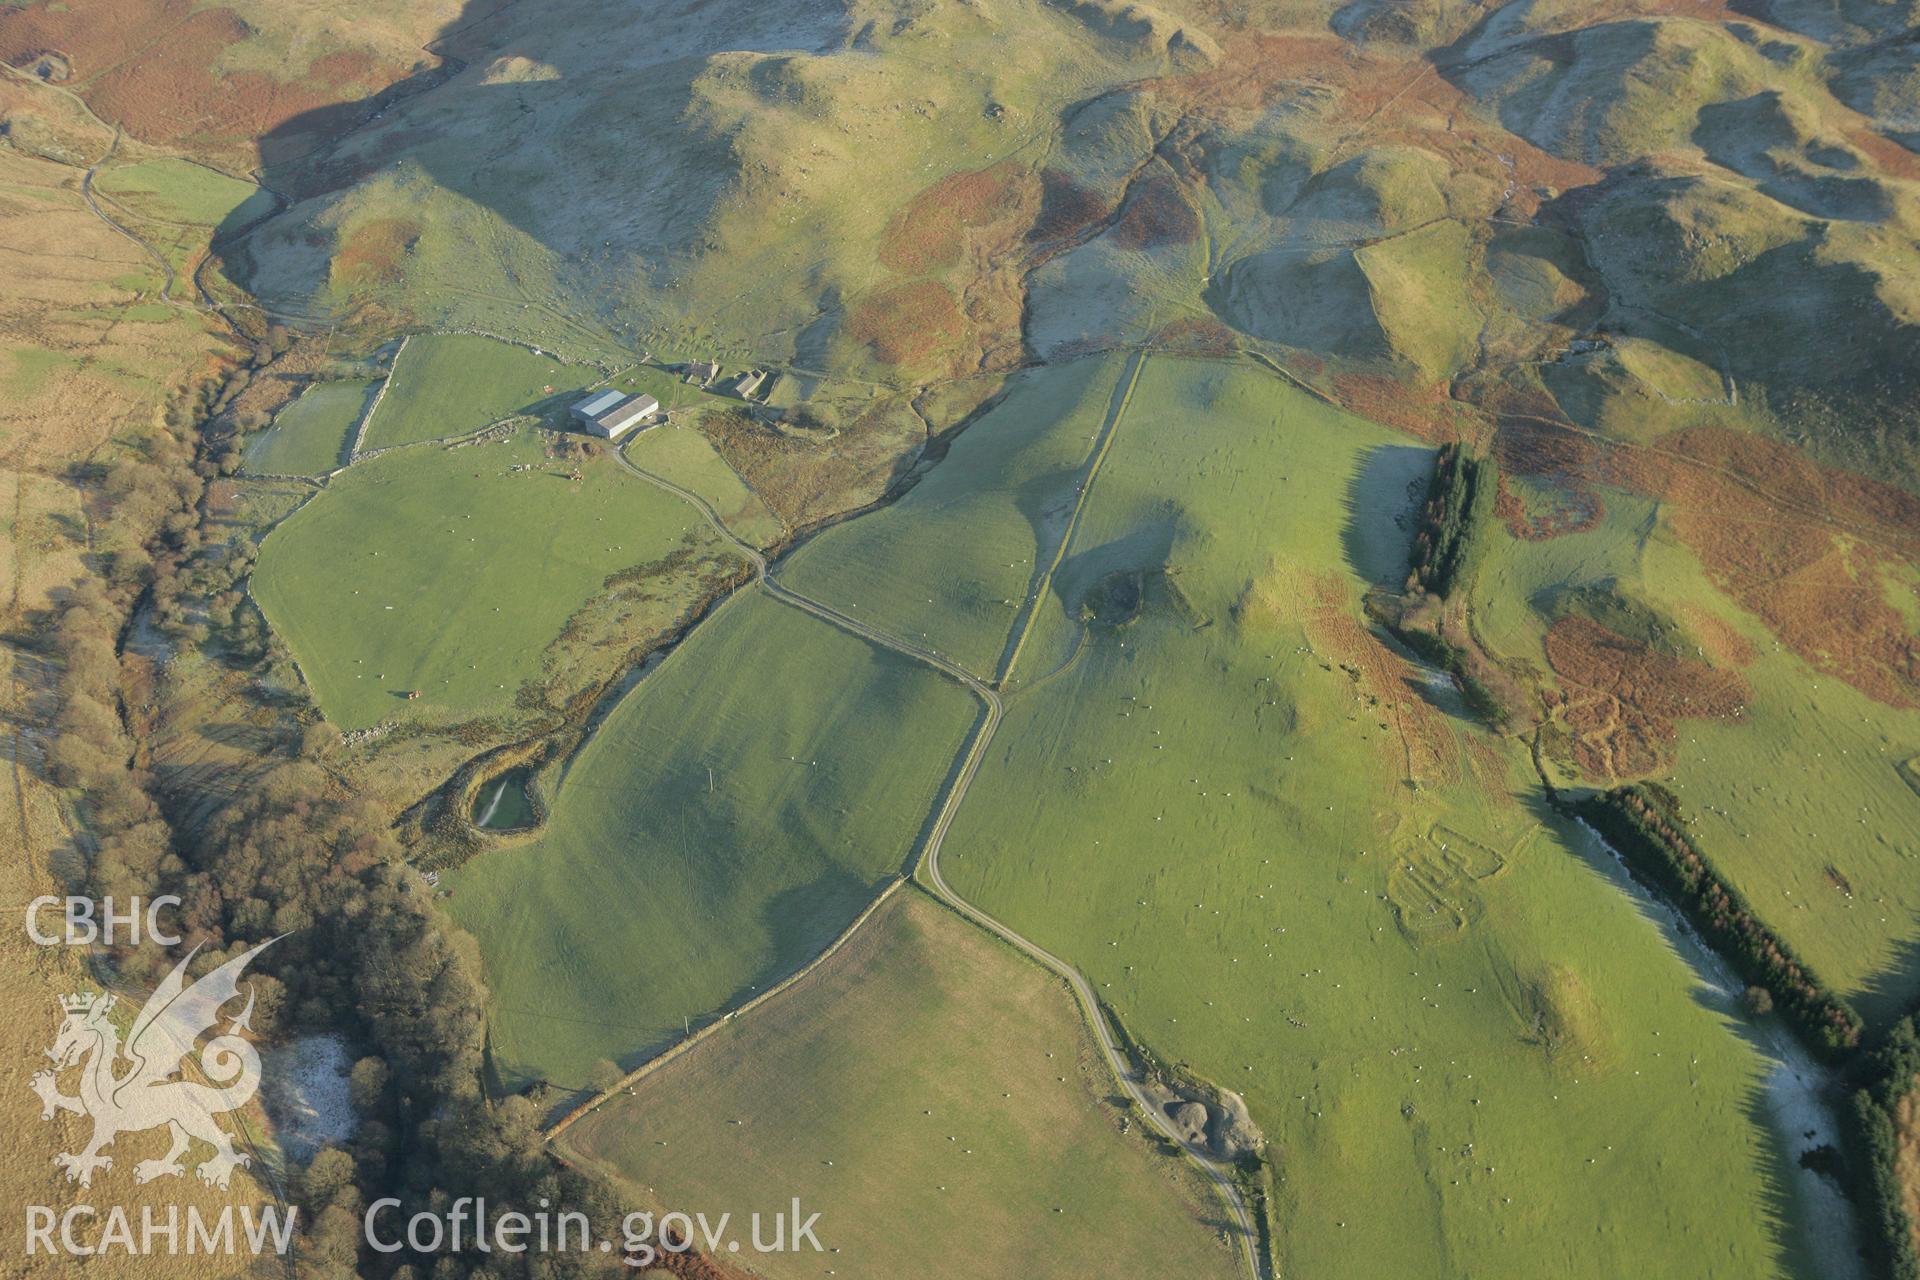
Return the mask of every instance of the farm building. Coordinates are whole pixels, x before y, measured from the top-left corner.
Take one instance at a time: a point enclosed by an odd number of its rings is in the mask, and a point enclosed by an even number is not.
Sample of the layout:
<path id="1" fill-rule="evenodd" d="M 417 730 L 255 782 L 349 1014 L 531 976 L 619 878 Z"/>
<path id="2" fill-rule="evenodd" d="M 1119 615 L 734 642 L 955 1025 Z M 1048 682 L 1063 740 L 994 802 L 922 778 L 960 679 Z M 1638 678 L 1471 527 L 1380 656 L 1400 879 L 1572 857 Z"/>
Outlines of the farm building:
<path id="1" fill-rule="evenodd" d="M 689 379 L 705 387 L 720 375 L 720 366 L 714 362 L 696 360 L 689 363 L 687 369 Z"/>
<path id="2" fill-rule="evenodd" d="M 595 418 L 618 405 L 624 398 L 624 393 L 609 389 L 597 393 L 586 399 L 577 402 L 570 407 L 570 414 L 584 427 L 589 427 Z"/>
<path id="3" fill-rule="evenodd" d="M 604 408 L 582 422 L 582 429 L 591 434 L 610 439 L 617 439 L 626 432 L 650 424 L 660 407 L 655 397 L 643 394 L 621 399 L 616 392 L 616 401 L 612 406 Z"/>
<path id="4" fill-rule="evenodd" d="M 767 375 L 764 371 L 756 370 L 749 370 L 736 381 L 733 388 L 736 394 L 743 399 L 751 399 L 764 383 Z"/>

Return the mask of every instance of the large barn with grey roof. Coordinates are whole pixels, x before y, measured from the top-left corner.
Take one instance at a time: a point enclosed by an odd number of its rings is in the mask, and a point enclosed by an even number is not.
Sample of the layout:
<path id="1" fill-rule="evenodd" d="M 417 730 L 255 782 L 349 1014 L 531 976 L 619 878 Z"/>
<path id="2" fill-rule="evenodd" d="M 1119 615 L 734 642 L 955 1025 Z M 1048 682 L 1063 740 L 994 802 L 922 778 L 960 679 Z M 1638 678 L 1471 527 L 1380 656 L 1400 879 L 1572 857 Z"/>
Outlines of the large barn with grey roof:
<path id="1" fill-rule="evenodd" d="M 605 390 L 574 404 L 569 411 L 581 430 L 603 438 L 616 439 L 629 431 L 651 425 L 659 410 L 659 404 L 653 396 L 641 394 L 630 397 L 616 390 Z"/>

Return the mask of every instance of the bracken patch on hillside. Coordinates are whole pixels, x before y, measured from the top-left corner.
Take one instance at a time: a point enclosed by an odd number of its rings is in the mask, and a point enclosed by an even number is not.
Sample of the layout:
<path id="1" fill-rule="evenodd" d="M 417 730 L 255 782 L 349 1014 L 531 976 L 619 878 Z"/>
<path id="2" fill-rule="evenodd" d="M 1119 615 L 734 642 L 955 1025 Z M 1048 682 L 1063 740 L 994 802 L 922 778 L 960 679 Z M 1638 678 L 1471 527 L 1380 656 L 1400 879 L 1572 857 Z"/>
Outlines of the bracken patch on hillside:
<path id="1" fill-rule="evenodd" d="M 386 218 L 368 222 L 354 229 L 343 241 L 333 259 L 332 274 L 334 286 L 347 290 L 375 283 L 393 283 L 402 279 L 404 262 L 421 234 L 421 227 L 410 219 Z"/>
<path id="2" fill-rule="evenodd" d="M 1560 717 L 1572 732 L 1574 760 L 1588 776 L 1609 780 L 1642 776 L 1669 764 L 1677 737 L 1676 721 L 1682 718 L 1736 718 L 1743 714 L 1748 692 L 1738 674 L 1720 671 L 1704 663 L 1660 653 L 1581 616 L 1571 614 L 1554 622 L 1546 636 L 1547 659 L 1564 688 L 1558 696 Z"/>
<path id="3" fill-rule="evenodd" d="M 1113 243 L 1124 249 L 1145 250 L 1189 242 L 1199 236 L 1200 224 L 1198 216 L 1173 179 L 1165 174 L 1157 174 L 1135 185 L 1121 214 L 1110 233 Z"/>
<path id="4" fill-rule="evenodd" d="M 1612 467 L 1629 485 L 1664 499 L 1675 531 L 1700 558 L 1716 585 L 1766 621 L 1775 634 L 1815 669 L 1839 678 L 1886 706 L 1920 707 L 1920 640 L 1888 596 L 1899 590 L 1911 591 L 1920 562 L 1920 500 L 1890 485 L 1815 463 L 1796 451 L 1763 437 L 1714 428 L 1692 428 L 1661 439 L 1656 450 L 1619 450 Z"/>
<path id="5" fill-rule="evenodd" d="M 965 328 L 964 320 L 951 289 L 936 281 L 924 280 L 892 284 L 864 296 L 851 310 L 846 323 L 849 336 L 867 345 L 878 361 L 896 365 L 915 363 L 956 342 Z"/>
<path id="6" fill-rule="evenodd" d="M 1072 240 L 1090 229 L 1108 214 L 1108 205 L 1099 195 L 1058 170 L 1048 169 L 1042 172 L 1039 211 L 1027 233 L 1027 240 L 1038 243 Z"/>
<path id="7" fill-rule="evenodd" d="M 325 107 L 344 109 L 405 77 L 407 65 L 382 61 L 363 48 L 335 48 L 279 75 L 250 70 L 221 74 L 217 69 L 226 52 L 255 38 L 256 33 L 238 12 L 224 7 L 198 9 L 183 0 L 93 0 L 85 5 L 59 6 L 48 4 L 0 9 L 0 59 L 15 65 L 44 52 L 58 51 L 71 65 L 78 91 L 95 111 L 145 142 L 177 145 L 238 161 L 255 156 L 255 140 L 311 113 L 320 112 L 307 132 L 318 134 L 351 121 L 326 119 Z"/>
<path id="8" fill-rule="evenodd" d="M 1028 173 L 1009 161 L 985 169 L 954 174 L 937 182 L 913 198 L 886 229 L 878 254 L 881 264 L 906 274 L 919 274 L 954 266 L 960 259 L 965 231 L 992 226 L 1015 215 L 1025 201 L 1033 179 Z"/>

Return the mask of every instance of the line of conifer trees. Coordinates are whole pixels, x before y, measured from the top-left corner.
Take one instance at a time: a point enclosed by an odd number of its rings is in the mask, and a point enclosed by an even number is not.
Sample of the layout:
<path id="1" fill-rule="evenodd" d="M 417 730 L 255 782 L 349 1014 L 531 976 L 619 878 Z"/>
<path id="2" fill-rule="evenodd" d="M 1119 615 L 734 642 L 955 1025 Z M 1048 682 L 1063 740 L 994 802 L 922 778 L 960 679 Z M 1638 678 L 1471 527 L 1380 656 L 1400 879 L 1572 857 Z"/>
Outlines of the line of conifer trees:
<path id="1" fill-rule="evenodd" d="M 1654 882 L 1721 956 L 1731 963 L 1746 981 L 1770 993 L 1775 1008 L 1822 1057 L 1835 1061 L 1860 1045 L 1863 1024 L 1851 1007 L 1825 987 L 1793 950 L 1754 913 L 1742 895 L 1719 874 L 1686 833 L 1674 802 L 1649 785 L 1635 784 L 1600 793 L 1575 805 L 1575 812 L 1597 830 L 1642 875 Z"/>
<path id="2" fill-rule="evenodd" d="M 1445 597 L 1470 567 L 1477 526 L 1489 517 L 1495 497 L 1492 466 L 1485 460 L 1472 456 L 1456 441 L 1439 448 L 1414 543 L 1412 577 L 1417 584 L 1433 595 Z"/>
<path id="3" fill-rule="evenodd" d="M 1892 1280 L 1920 1280 L 1920 1247 L 1916 1247 L 1916 1234 L 1920 1229 L 1907 1205 L 1920 1198 L 1920 1157 L 1920 1125 L 1910 1118 L 1904 1140 L 1912 1149 L 1902 1152 L 1903 1137 L 1898 1117 L 1903 1105 L 1920 1112 L 1920 1108 L 1920 1014 L 1912 1014 L 1897 1023 L 1877 1049 L 1866 1057 L 1861 1074 L 1865 1083 L 1853 1095 L 1853 1115 L 1860 1149 L 1866 1156 L 1863 1196 L 1870 1218 L 1868 1226 L 1883 1256 L 1877 1260 Z"/>

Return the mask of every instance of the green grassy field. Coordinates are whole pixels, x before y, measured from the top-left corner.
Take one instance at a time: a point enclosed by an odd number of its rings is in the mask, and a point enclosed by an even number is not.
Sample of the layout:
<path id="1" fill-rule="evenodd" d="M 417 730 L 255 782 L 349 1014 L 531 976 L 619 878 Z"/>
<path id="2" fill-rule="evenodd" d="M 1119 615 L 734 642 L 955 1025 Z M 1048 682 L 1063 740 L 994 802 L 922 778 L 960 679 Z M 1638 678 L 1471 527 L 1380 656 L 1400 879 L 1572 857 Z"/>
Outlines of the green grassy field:
<path id="1" fill-rule="evenodd" d="M 157 295 L 165 288 L 172 299 L 184 300 L 195 292 L 189 278 L 207 251 L 210 236 L 261 220 L 273 211 L 276 201 L 261 188 L 183 159 L 160 157 L 103 169 L 95 175 L 94 192 L 115 222 L 170 266 L 174 276 L 170 288 L 162 275 L 146 281 L 127 276 L 122 285 Z M 168 306 L 158 302 L 121 308 L 121 319 L 149 321 L 165 318 Z"/>
<path id="2" fill-rule="evenodd" d="M 24 347 L 8 351 L 7 373 L 3 384 L 8 394 L 24 399 L 34 397 L 53 375 L 76 367 L 79 361 L 65 353 L 30 347 Z"/>
<path id="3" fill-rule="evenodd" d="M 1608 490 L 1606 519 L 1592 531 L 1538 543 L 1497 536 L 1476 600 L 1482 632 L 1497 652 L 1525 657 L 1541 668 L 1546 619 L 1533 604 L 1568 586 L 1600 586 L 1676 622 L 1692 655 L 1703 621 L 1737 636 L 1751 656 L 1738 670 L 1749 690 L 1740 719 L 1680 720 L 1672 766 L 1660 774 L 1681 798 L 1695 833 L 1714 862 L 1825 981 L 1855 1004 L 1864 1017 L 1883 1024 L 1900 1014 L 1920 991 L 1920 796 L 1899 777 L 1898 764 L 1920 751 L 1920 714 L 1878 704 L 1838 679 L 1821 675 L 1779 644 L 1762 623 L 1718 590 L 1649 502 Z"/>
<path id="4" fill-rule="evenodd" d="M 1768 6 L 1761 24 L 1628 5 L 1629 12 L 1359 0 L 1338 6 L 910 5 L 869 24 L 829 5 L 647 27 L 648 65 L 632 66 L 633 6 L 585 0 L 492 12 L 458 42 L 504 56 L 381 112 L 272 183 L 312 194 L 248 238 L 248 288 L 276 312 L 495 332 L 616 369 L 646 349 L 795 366 L 818 389 L 796 419 L 859 386 L 875 405 L 790 434 L 730 415 L 704 420 L 736 476 L 669 435 L 635 446 L 761 538 L 741 476 L 796 528 L 880 494 L 921 437 L 928 388 L 1018 368 L 1011 391 L 902 502 L 823 533 L 782 569 L 792 586 L 990 673 L 1071 502 L 1121 366 L 1095 349 L 1263 350 L 1327 393 L 1431 437 L 1531 417 L 1636 442 L 1723 416 L 1914 486 L 1916 327 L 1912 88 L 1898 5 Z M 1277 1150 L 1284 1275 L 1766 1275 L 1803 1266 L 1790 1152 L 1764 1124 L 1764 1061 L 1600 858 L 1544 812 L 1524 753 L 1468 721 L 1448 687 L 1368 635 L 1357 595 L 1397 579 L 1396 516 L 1421 452 L 1253 373 L 1156 358 L 1008 683 L 1009 717 L 949 843 L 951 879 L 1089 971 L 1146 1042 L 1248 1093 Z M 853 644 L 752 598 L 727 606 L 629 700 L 560 786 L 550 831 L 458 874 L 455 912 L 480 930 L 499 997 L 496 1043 L 508 1076 L 579 1079 L 594 1056 L 631 1057 L 804 959 L 877 881 L 938 776 L 966 710 Z M 1783 656 L 1669 544 L 1659 503 L 1612 497 L 1602 528 L 1495 558 L 1476 623 L 1498 655 L 1542 665 L 1543 593 L 1610 584 L 1658 606 L 1710 613 L 1757 650 L 1741 722 L 1683 724 L 1672 773 L 1705 846 L 1824 975 L 1879 1015 L 1914 993 L 1920 926 L 1913 792 L 1891 767 L 1920 752 L 1920 717 L 1885 713 Z M 537 403 L 554 410 L 596 373 L 475 338 L 417 340 L 368 444 L 459 434 Z M 490 631 L 491 581 L 437 639 L 509 697 L 524 635 Z M 344 519 L 280 596 L 286 613 L 347 591 L 357 530 Z M 296 649 L 353 652 L 348 615 L 285 628 Z M 841 762 L 827 799 L 779 790 L 798 758 Z M 680 410 L 691 391 L 644 369 L 622 376 Z M 440 534 L 439 495 L 406 531 L 408 555 Z M 424 643 L 376 623 L 368 655 Z M 152 294 L 155 274 L 132 254 L 118 284 Z M 436 605 L 458 585 L 393 580 Z M 640 167 L 655 196 L 604 178 Z"/>
<path id="5" fill-rule="evenodd" d="M 1076 361 L 1021 376 L 1012 383 L 1005 399 L 956 438 L 947 457 L 896 504 L 822 533 L 793 554 L 781 569 L 781 580 L 794 589 L 837 606 L 886 632 L 934 648 L 982 677 L 995 672 L 1020 605 L 1036 573 L 1053 555 L 1097 436 L 1119 393 L 1125 360 L 1117 356 Z"/>
<path id="6" fill-rule="evenodd" d="M 711 548 L 718 540 L 688 505 L 624 472 L 609 458 L 587 462 L 579 485 L 567 479 L 568 465 L 543 461 L 544 432 L 528 428 L 506 442 L 449 449 L 432 445 L 406 449 L 352 466 L 266 538 L 252 582 L 253 595 L 295 655 L 328 720 L 344 729 L 409 718 L 440 720 L 509 710 L 522 683 L 543 676 L 542 655 L 574 613 L 614 571 L 655 561 L 683 546 Z M 416 702 L 403 699 L 409 689 L 424 694 Z"/>
<path id="7" fill-rule="evenodd" d="M 273 210 L 274 200 L 261 188 L 184 159 L 162 157 L 106 168 L 94 180 L 100 191 L 132 211 L 160 221 L 188 223 L 217 228 L 225 221 L 248 222 Z"/>
<path id="8" fill-rule="evenodd" d="M 468 334 L 430 334 L 413 336 L 396 359 L 385 395 L 368 427 L 363 448 L 372 449 L 469 433 L 509 416 L 542 408 L 563 409 L 580 389 L 600 376 L 591 366 L 571 365 L 520 346 Z"/>
<path id="9" fill-rule="evenodd" d="M 1477 336 L 1486 324 L 1470 293 L 1469 277 L 1480 259 L 1469 228 L 1450 219 L 1360 250 L 1354 255 L 1366 277 L 1381 327 L 1392 347 L 1432 376 L 1450 376 L 1474 358 Z"/>
<path id="10" fill-rule="evenodd" d="M 1920 745 L 1920 715 L 1891 711 L 1838 681 L 1813 677 L 1789 654 L 1766 654 L 1743 673 L 1754 693 L 1742 722 L 1705 721 L 1683 724 L 1673 783 L 1705 851 L 1817 973 L 1878 1027 L 1904 1015 L 1920 992 L 1920 796 L 1899 777 L 1898 767 Z"/>
<path id="11" fill-rule="evenodd" d="M 708 405 L 738 402 L 686 382 L 682 376 L 648 365 L 638 365 L 616 374 L 609 382 L 608 386 L 630 394 L 648 394 L 653 396 L 667 413 Z"/>
<path id="12" fill-rule="evenodd" d="M 1358 592 L 1380 567 L 1358 563 L 1347 525 L 1390 522 L 1405 503 L 1392 484 L 1365 484 L 1367 460 L 1389 437 L 1246 369 L 1157 359 L 1149 363 L 1056 585 L 1062 602 L 1021 658 L 1044 676 L 1010 699 L 1006 720 L 946 845 L 942 869 L 955 888 L 1079 967 L 1135 1033 L 1164 1055 L 1241 1091 L 1280 1155 L 1276 1221 L 1281 1275 L 1782 1275 L 1804 1263 L 1780 1147 L 1755 1114 L 1764 1060 L 1703 1001 L 1686 965 L 1591 853 L 1577 850 L 1528 795 L 1524 763 L 1486 737 L 1358 624 Z M 1140 582 L 1138 611 L 1074 633 L 1077 600 L 1114 597 L 1115 578 Z"/>
<path id="13" fill-rule="evenodd" d="M 750 545 L 765 546 L 780 538 L 785 526 L 757 497 L 697 430 L 673 425 L 644 430 L 623 448 L 632 463 L 706 499 L 730 531 Z"/>
<path id="14" fill-rule="evenodd" d="M 799 984 L 587 1116 L 559 1140 L 566 1157 L 622 1180 L 650 1203 L 747 1216 L 801 1194 L 806 1210 L 821 1213 L 820 1243 L 835 1254 L 771 1254 L 751 1259 L 756 1272 L 776 1280 L 822 1273 L 875 1278 L 950 1274 L 957 1257 L 970 1277 L 1065 1277 L 1152 1273 L 1225 1279 L 1238 1274 L 1235 1257 L 1209 1227 L 1219 1205 L 1186 1165 L 1149 1148 L 1136 1123 L 1131 1135 L 1119 1133 L 1112 1083 L 1065 986 L 919 892 L 897 893 L 840 952 Z"/>
<path id="15" fill-rule="evenodd" d="M 613 711 L 570 765 L 552 798 L 548 824 L 528 846 L 480 855 L 451 876 L 451 912 L 479 940 L 495 1002 L 491 1048 L 505 1078 L 540 1077 L 577 1088 L 598 1059 L 637 1061 L 679 1037 L 688 1018 L 696 1025 L 813 959 L 904 865 L 975 709 L 970 694 L 943 677 L 757 593 L 729 603 L 680 646 Z"/>
<path id="16" fill-rule="evenodd" d="M 314 384 L 278 413 L 270 427 L 249 443 L 245 455 L 245 470 L 255 474 L 321 476 L 344 465 L 352 434 L 366 408 L 374 383 L 370 380 L 346 380 Z"/>

